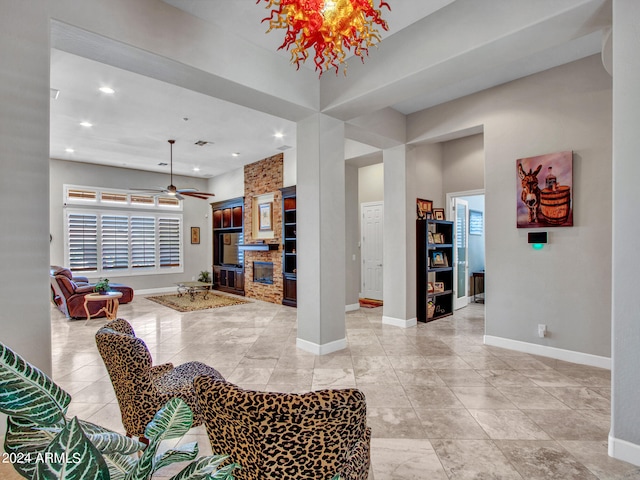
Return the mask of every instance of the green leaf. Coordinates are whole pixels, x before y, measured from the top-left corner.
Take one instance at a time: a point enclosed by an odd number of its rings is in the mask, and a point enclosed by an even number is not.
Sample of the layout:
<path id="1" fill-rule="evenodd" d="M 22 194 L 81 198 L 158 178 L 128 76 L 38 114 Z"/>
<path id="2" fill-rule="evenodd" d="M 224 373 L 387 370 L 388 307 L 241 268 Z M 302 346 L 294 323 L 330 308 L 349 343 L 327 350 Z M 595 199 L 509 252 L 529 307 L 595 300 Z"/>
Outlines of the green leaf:
<path id="1" fill-rule="evenodd" d="M 155 438 L 150 440 L 149 444 L 142 454 L 138 461 L 125 477 L 125 480 L 147 480 L 153 472 L 155 456 L 162 440 Z"/>
<path id="2" fill-rule="evenodd" d="M 114 452 L 113 453 L 103 454 L 106 463 L 109 470 L 111 480 L 123 480 L 126 476 L 136 465 L 138 461 L 137 459 L 120 453 Z"/>
<path id="3" fill-rule="evenodd" d="M 85 434 L 93 444 L 102 454 L 113 453 L 113 452 L 128 455 L 143 450 L 145 446 L 136 439 L 130 438 L 95 424 L 86 421 L 80 420 L 80 424 Z"/>
<path id="4" fill-rule="evenodd" d="M 198 448 L 197 441 L 189 444 L 183 445 L 175 449 L 171 449 L 156 457 L 154 461 L 154 466 L 153 470 L 154 472 L 170 464 L 186 461 L 190 461 L 197 457 L 198 453 Z"/>
<path id="5" fill-rule="evenodd" d="M 91 443 L 83 432 L 77 417 L 74 417 L 53 440 L 44 452 L 44 457 L 37 460 L 37 469 L 33 480 L 109 480 L 109 471 L 104 459 L 100 453 Z"/>
<path id="6" fill-rule="evenodd" d="M 188 465 L 176 475 L 170 478 L 173 480 L 198 480 L 221 479 L 232 479 L 230 472 L 238 466 L 235 463 L 224 467 L 219 470 L 215 470 L 229 457 L 226 455 L 215 455 L 200 458 Z"/>
<path id="7" fill-rule="evenodd" d="M 71 396 L 56 384 L 40 370 L 32 366 L 6 346 L 0 342 L 0 411 L 10 416 L 30 418 L 34 422 L 43 425 L 49 425 L 59 422 L 62 418 L 71 400 Z"/>
<path id="8" fill-rule="evenodd" d="M 49 429 L 39 429 L 37 425 L 25 418 L 15 417 L 7 417 L 7 430 L 4 445 L 5 452 L 9 453 L 13 453 L 16 458 L 21 458 L 26 461 L 14 462 L 13 465 L 17 472 L 25 478 L 32 478 L 35 472 L 37 466 L 35 459 L 42 454 L 58 432 L 54 432 Z M 64 427 L 64 423 L 60 422 L 58 431 Z"/>
<path id="9" fill-rule="evenodd" d="M 150 439 L 155 438 L 162 440 L 181 437 L 188 432 L 193 423 L 193 415 L 187 404 L 181 399 L 176 397 L 170 400 L 156 413 L 154 417 L 145 429 L 145 436 Z"/>

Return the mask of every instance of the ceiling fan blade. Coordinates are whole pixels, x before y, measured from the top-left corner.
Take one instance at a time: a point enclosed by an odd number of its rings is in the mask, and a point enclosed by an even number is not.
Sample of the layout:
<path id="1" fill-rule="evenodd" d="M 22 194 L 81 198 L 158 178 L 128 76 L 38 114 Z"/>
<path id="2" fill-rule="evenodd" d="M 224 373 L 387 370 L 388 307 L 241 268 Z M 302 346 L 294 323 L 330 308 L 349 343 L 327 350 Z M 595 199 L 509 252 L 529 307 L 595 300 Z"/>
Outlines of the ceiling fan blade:
<path id="1" fill-rule="evenodd" d="M 197 189 L 193 188 L 181 188 L 177 190 L 180 193 L 195 192 L 199 191 Z"/>
<path id="2" fill-rule="evenodd" d="M 215 194 L 196 191 L 198 192 L 183 192 L 183 195 L 192 197 L 206 200 L 210 197 L 215 196 Z"/>
<path id="3" fill-rule="evenodd" d="M 175 195 L 170 195 L 173 196 L 179 200 L 183 200 L 184 198 L 183 196 L 178 193 L 173 194 Z"/>
<path id="4" fill-rule="evenodd" d="M 129 188 L 130 191 L 134 192 L 138 192 L 142 193 L 147 192 L 162 192 L 167 191 L 162 187 L 158 187 L 154 188 Z"/>

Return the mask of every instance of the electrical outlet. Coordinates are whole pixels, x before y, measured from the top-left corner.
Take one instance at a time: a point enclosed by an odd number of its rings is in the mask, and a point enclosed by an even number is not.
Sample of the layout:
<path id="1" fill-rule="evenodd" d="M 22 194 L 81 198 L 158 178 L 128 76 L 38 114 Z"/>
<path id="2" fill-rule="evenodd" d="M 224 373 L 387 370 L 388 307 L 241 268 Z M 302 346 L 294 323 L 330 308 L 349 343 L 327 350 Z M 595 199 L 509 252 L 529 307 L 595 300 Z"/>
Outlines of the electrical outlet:
<path id="1" fill-rule="evenodd" d="M 547 333 L 547 326 L 544 324 L 539 324 L 538 327 L 538 335 L 541 339 L 542 338 L 546 337 Z"/>

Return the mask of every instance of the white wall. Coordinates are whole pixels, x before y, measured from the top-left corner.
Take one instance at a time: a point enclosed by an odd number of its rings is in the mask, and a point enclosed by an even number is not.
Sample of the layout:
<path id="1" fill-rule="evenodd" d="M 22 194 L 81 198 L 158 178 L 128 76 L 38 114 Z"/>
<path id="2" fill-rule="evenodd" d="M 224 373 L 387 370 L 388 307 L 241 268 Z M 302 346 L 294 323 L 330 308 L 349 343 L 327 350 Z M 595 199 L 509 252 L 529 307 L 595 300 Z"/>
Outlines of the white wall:
<path id="1" fill-rule="evenodd" d="M 66 184 L 123 189 L 136 188 L 151 188 L 168 184 L 168 175 L 143 171 L 51 159 L 50 164 L 50 205 L 48 222 L 53 239 L 50 245 L 50 254 L 51 264 L 64 265 L 64 226 L 63 185 Z M 183 218 L 184 272 L 180 274 L 164 274 L 129 276 L 110 275 L 110 279 L 114 282 L 126 284 L 137 290 L 172 286 L 179 281 L 189 281 L 201 271 L 211 269 L 211 226 L 210 201 L 206 201 L 187 197 L 183 202 Z M 197 188 L 203 191 L 207 191 L 207 180 L 174 175 L 174 185 Z M 200 227 L 201 243 L 193 246 L 190 242 L 190 227 Z M 92 281 L 98 278 L 90 277 Z"/>
<path id="2" fill-rule="evenodd" d="M 431 200 L 435 208 L 444 208 L 443 173 L 443 156 L 442 145 L 437 142 L 432 144 L 418 145 L 414 147 L 413 154 L 415 161 L 415 189 L 416 198 Z"/>
<path id="3" fill-rule="evenodd" d="M 486 332 L 489 336 L 538 344 L 605 357 L 610 355 L 611 323 L 610 319 L 611 293 L 605 286 L 611 282 L 611 242 L 606 233 L 611 230 L 611 79 L 603 69 L 599 56 L 593 56 L 429 109 L 409 116 L 407 124 L 409 142 L 423 142 L 439 138 L 452 132 L 484 126 L 486 213 L 486 289 L 491 292 L 486 305 Z M 519 158 L 564 150 L 574 150 L 574 227 L 550 229 L 550 243 L 543 251 L 533 251 L 527 243 L 526 230 L 516 228 L 516 188 L 515 161 Z M 549 338 L 537 338 L 536 325 L 545 322 L 549 329 Z"/>
<path id="4" fill-rule="evenodd" d="M 212 201 L 217 202 L 244 196 L 244 167 L 239 168 L 212 178 L 208 181 L 207 191 L 216 194 Z"/>

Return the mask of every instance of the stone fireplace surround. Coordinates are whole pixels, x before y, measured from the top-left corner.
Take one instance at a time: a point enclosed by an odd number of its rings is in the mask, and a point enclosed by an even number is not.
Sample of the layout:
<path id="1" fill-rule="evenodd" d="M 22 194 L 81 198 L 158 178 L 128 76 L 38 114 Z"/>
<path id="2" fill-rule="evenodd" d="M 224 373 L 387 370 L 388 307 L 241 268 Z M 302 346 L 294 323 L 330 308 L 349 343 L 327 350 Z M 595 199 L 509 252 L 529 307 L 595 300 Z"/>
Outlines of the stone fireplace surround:
<path id="1" fill-rule="evenodd" d="M 263 242 L 278 245 L 277 250 L 259 251 L 245 250 L 245 296 L 277 304 L 282 304 L 283 293 L 282 262 L 282 198 L 280 190 L 283 186 L 283 154 L 278 154 L 244 167 L 244 193 L 245 197 L 244 210 L 244 244 L 250 244 Z M 272 210 L 273 214 L 272 225 L 272 238 L 255 238 L 254 232 L 258 232 L 258 225 L 253 225 L 254 214 L 253 210 L 256 206 L 255 197 L 273 193 L 273 201 Z M 254 282 L 254 262 L 268 262 L 273 263 L 273 284 L 268 284 Z"/>

